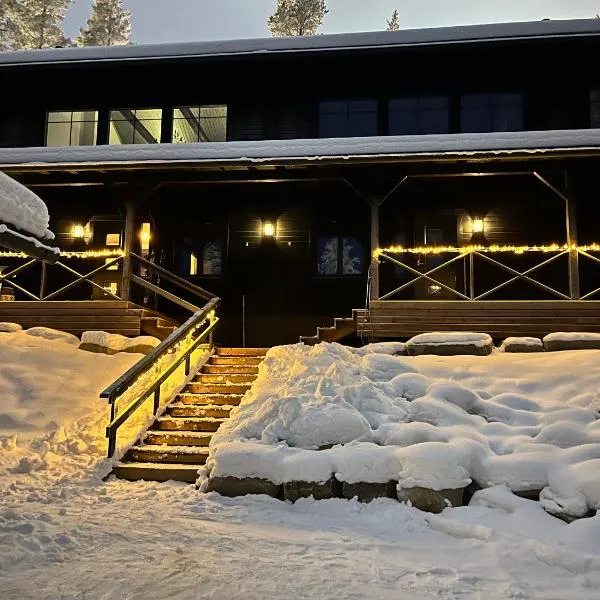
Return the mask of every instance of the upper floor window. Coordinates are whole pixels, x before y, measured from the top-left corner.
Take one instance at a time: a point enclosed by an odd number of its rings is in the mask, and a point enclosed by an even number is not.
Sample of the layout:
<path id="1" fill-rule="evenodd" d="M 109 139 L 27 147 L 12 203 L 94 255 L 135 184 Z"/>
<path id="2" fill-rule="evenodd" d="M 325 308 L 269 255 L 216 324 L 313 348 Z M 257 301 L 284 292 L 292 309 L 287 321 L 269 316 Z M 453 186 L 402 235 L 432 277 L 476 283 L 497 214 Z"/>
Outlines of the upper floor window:
<path id="1" fill-rule="evenodd" d="M 461 131 L 466 132 L 518 131 L 523 130 L 523 97 L 521 93 L 493 93 L 491 94 L 468 94 L 463 96 L 461 100 Z"/>
<path id="2" fill-rule="evenodd" d="M 590 90 L 590 126 L 593 128 L 600 128 L 600 88 Z"/>
<path id="3" fill-rule="evenodd" d="M 206 142 L 222 142 L 226 141 L 227 127 L 227 106 L 223 105 L 206 105 L 208 106 L 180 107 L 174 109 L 173 118 L 173 135 L 172 142 L 177 143 Z"/>
<path id="4" fill-rule="evenodd" d="M 427 96 L 389 100 L 389 135 L 410 135 L 441 134 L 449 132 L 449 102 L 446 96 Z"/>
<path id="5" fill-rule="evenodd" d="M 98 111 L 52 111 L 47 113 L 46 146 L 77 146 L 96 145 L 98 122 Z"/>
<path id="6" fill-rule="evenodd" d="M 114 110 L 110 112 L 110 121 L 109 144 L 152 144 L 159 143 L 161 138 L 162 109 L 123 109 L 121 110 Z"/>
<path id="7" fill-rule="evenodd" d="M 377 135 L 377 100 L 353 100 L 349 101 L 321 102 L 319 118 L 319 136 L 323 138 L 354 137 L 373 136 Z"/>

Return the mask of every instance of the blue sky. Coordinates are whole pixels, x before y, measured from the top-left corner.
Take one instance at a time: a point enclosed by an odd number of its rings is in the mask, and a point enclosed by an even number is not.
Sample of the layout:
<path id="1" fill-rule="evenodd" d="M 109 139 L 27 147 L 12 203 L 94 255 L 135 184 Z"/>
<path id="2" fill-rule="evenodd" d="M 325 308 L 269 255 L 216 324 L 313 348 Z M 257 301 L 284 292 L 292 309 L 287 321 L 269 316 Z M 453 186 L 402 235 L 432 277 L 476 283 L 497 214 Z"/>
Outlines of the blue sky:
<path id="1" fill-rule="evenodd" d="M 531 20 L 592 17 L 600 11 L 600 0 L 460 0 L 456 3 L 445 0 L 327 0 L 329 12 L 321 32 L 331 33 L 385 29 L 385 20 L 395 8 L 399 9 L 402 28 L 429 27 L 448 25 Z M 137 44 L 147 43 L 261 37 L 270 35 L 264 23 L 274 9 L 277 0 L 126 0 L 125 4 L 133 12 L 133 39 Z M 86 22 L 90 12 L 91 0 L 75 0 L 65 21 L 66 35 L 75 36 L 80 26 Z"/>

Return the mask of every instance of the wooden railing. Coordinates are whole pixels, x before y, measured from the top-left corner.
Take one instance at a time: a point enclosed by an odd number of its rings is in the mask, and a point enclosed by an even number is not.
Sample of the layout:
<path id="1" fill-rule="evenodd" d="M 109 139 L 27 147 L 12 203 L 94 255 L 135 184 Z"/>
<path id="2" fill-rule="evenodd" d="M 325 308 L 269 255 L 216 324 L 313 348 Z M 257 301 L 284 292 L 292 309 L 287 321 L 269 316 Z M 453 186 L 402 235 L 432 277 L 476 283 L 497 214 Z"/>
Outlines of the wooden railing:
<path id="1" fill-rule="evenodd" d="M 578 247 L 552 246 L 550 247 L 531 247 L 524 250 L 520 249 L 468 248 L 449 248 L 427 253 L 426 247 L 422 254 L 414 250 L 392 252 L 382 251 L 377 254 L 378 260 L 391 264 L 399 270 L 412 276 L 412 278 L 388 292 L 379 295 L 376 300 L 390 300 L 409 288 L 413 288 L 420 282 L 425 282 L 439 293 L 443 290 L 455 300 L 482 301 L 518 282 L 524 282 L 542 291 L 550 297 L 565 300 L 588 300 L 600 294 L 600 287 L 594 287 L 586 291 L 580 291 L 580 260 L 585 259 L 596 266 L 600 261 L 592 252 L 600 252 L 600 247 Z M 555 288 L 557 277 L 553 277 L 552 284 L 540 280 L 540 270 L 558 261 L 562 257 L 567 257 L 567 279 L 564 291 Z M 481 262 L 510 275 L 505 280 L 488 287 L 480 285 L 481 278 L 476 277 Z M 512 255 L 521 256 L 525 254 L 530 255 L 541 254 L 542 259 L 521 269 L 507 264 L 507 260 L 499 257 Z M 442 281 L 441 272 L 454 264 L 455 273 L 460 273 L 462 286 L 452 285 L 448 278 Z M 419 269 L 419 263 L 427 265 L 426 257 L 432 256 L 442 263 L 431 268 Z M 416 257 L 416 265 L 411 265 L 408 256 Z M 578 283 L 573 286 L 573 279 Z M 455 284 L 459 278 L 455 277 Z"/>
<path id="2" fill-rule="evenodd" d="M 112 458 L 117 448 L 117 435 L 120 428 L 151 398 L 153 399 L 152 410 L 148 418 L 156 418 L 164 406 L 160 399 L 167 395 L 167 404 L 175 388 L 185 383 L 191 372 L 197 370 L 209 356 L 212 345 L 212 336 L 219 320 L 215 313 L 220 300 L 214 296 L 199 310 L 158 346 L 101 393 L 100 397 L 108 400 L 110 407 L 110 422 L 106 430 L 108 441 L 108 457 Z M 182 377 L 171 383 L 171 390 L 165 391 L 165 386 L 183 365 Z M 193 356 L 199 350 L 203 351 L 194 365 Z M 135 430 L 134 437 L 138 434 L 139 430 Z"/>

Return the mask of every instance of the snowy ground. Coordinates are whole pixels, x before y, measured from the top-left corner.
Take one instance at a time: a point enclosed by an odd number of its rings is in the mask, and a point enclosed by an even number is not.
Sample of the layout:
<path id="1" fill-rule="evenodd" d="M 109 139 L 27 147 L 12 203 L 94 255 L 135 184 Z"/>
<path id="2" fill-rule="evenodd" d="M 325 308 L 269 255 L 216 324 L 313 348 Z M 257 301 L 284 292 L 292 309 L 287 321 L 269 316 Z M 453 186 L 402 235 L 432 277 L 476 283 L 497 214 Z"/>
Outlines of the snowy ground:
<path id="1" fill-rule="evenodd" d="M 137 358 L 130 355 L 104 356 L 84 353 L 64 341 L 35 338 L 22 333 L 0 338 L 0 378 L 4 440 L 0 464 L 0 597 L 10 599 L 103 599 L 288 598 L 467 599 L 596 599 L 600 585 L 600 518 L 583 519 L 569 525 L 546 514 L 537 502 L 520 499 L 501 486 L 481 492 L 469 507 L 446 510 L 442 515 L 429 515 L 391 500 L 380 500 L 367 505 L 341 500 L 320 501 L 302 500 L 293 505 L 265 497 L 223 498 L 215 494 L 201 495 L 191 485 L 102 482 L 102 449 L 93 444 L 99 440 L 106 407 L 96 401 L 99 390 Z M 449 378 L 494 395 L 504 391 L 521 393 L 542 402 L 549 390 L 567 397 L 594 397 L 600 384 L 600 351 L 553 354 L 554 363 L 544 366 L 544 356 L 530 357 L 414 358 L 427 377 Z M 77 400 L 77 419 L 73 421 L 61 399 L 68 393 Z M 40 461 L 35 468 L 18 468 L 24 455 Z M 20 429 L 17 439 L 4 434 L 9 415 L 21 424 L 11 423 L 10 434 Z"/>

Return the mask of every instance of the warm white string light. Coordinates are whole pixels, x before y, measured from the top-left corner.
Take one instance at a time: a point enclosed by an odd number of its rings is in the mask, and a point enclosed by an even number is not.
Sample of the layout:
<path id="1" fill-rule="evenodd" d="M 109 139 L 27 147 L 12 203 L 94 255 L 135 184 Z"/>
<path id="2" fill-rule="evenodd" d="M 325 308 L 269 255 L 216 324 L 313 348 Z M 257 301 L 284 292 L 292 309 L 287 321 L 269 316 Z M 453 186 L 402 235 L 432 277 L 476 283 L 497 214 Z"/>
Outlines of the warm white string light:
<path id="1" fill-rule="evenodd" d="M 594 243 L 595 244 L 583 245 L 565 244 L 535 245 L 531 246 L 525 245 L 521 246 L 513 245 L 492 245 L 488 246 L 474 245 L 460 247 L 450 246 L 424 246 L 411 248 L 407 248 L 402 246 L 394 246 L 386 248 L 379 248 L 373 251 L 373 256 L 376 258 L 383 254 L 441 254 L 445 253 L 468 254 L 473 252 L 490 253 L 506 253 L 523 254 L 529 252 L 542 252 L 542 253 L 571 251 L 574 250 L 580 252 L 600 252 L 600 244 Z"/>

